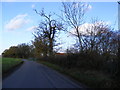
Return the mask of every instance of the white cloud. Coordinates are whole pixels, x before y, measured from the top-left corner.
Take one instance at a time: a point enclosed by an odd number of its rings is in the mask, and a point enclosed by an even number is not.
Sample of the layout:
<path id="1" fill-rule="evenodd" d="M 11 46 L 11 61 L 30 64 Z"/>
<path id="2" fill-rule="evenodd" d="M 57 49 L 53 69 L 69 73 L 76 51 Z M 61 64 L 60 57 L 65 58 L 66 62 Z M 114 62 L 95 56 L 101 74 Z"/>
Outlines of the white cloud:
<path id="1" fill-rule="evenodd" d="M 34 8 L 35 7 L 35 3 L 34 5 L 33 3 L 31 7 Z"/>
<path id="2" fill-rule="evenodd" d="M 108 22 L 98 21 L 100 22 L 92 23 L 85 23 L 79 26 L 79 33 L 82 35 L 90 35 L 91 32 L 94 32 L 96 35 L 97 31 L 98 30 L 94 29 L 95 26 L 105 25 L 109 25 L 110 24 L 109 20 Z M 73 30 L 70 30 L 70 33 L 74 35 L 77 35 L 77 33 L 75 29 L 71 29 Z M 103 27 L 104 27 L 105 26 L 103 26 Z"/>
<path id="3" fill-rule="evenodd" d="M 82 6 L 83 6 L 85 11 L 88 11 L 92 9 L 92 6 L 90 4 L 86 3 L 82 4 Z"/>
<path id="4" fill-rule="evenodd" d="M 111 25 L 111 21 L 108 21 L 104 24 Z"/>
<path id="5" fill-rule="evenodd" d="M 27 31 L 34 31 L 37 27 L 38 26 L 33 26 L 29 28 L 28 27 Z"/>
<path id="6" fill-rule="evenodd" d="M 79 4 L 82 8 L 84 8 L 85 11 L 88 11 L 92 9 L 92 6 L 90 4 L 86 3 L 80 3 L 78 2 L 77 4 L 77 2 L 73 4 L 74 9 L 75 8 L 79 8 Z"/>
<path id="7" fill-rule="evenodd" d="M 21 28 L 31 20 L 25 18 L 29 15 L 25 14 L 21 14 L 23 15 L 18 15 L 10 20 L 5 26 L 5 28 L 4 26 L 5 30 L 12 31 L 10 30 L 15 30 Z"/>
<path id="8" fill-rule="evenodd" d="M 79 26 L 79 33 L 83 35 L 86 35 L 87 33 L 87 31 L 85 31 L 89 28 L 87 27 L 90 27 L 94 24 L 86 23 Z M 77 35 L 77 33 L 75 29 L 72 29 L 70 32 L 75 35 Z"/>
<path id="9" fill-rule="evenodd" d="M 89 3 L 88 8 L 89 11 L 90 9 L 91 11 L 92 7 Z"/>

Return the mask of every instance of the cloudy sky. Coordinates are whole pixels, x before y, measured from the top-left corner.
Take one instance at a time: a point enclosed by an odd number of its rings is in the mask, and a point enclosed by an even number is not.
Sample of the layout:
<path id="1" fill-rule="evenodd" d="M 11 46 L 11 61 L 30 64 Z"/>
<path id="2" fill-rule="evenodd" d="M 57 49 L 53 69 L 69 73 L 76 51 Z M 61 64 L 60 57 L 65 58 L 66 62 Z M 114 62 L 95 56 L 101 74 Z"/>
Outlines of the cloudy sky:
<path id="1" fill-rule="evenodd" d="M 31 43 L 31 39 L 32 41 L 34 38 L 32 34 L 32 33 L 37 26 L 41 20 L 40 16 L 35 13 L 33 9 L 41 10 L 43 7 L 46 13 L 53 12 L 54 12 L 60 15 L 61 14 L 60 10 L 62 9 L 61 2 L 3 2 L 1 3 L 0 4 L 0 9 L 2 6 L 2 22 L 0 22 L 1 28 L 0 28 L 2 35 L 2 48 L 0 48 L 0 55 L 6 48 L 7 50 L 10 46 L 14 46 L 23 43 Z M 90 6 L 89 7 L 86 14 L 85 19 L 85 20 L 87 24 L 91 24 L 90 22 L 91 18 L 96 17 L 97 17 L 101 20 L 105 21 L 106 22 L 110 25 L 111 25 L 117 29 L 117 11 L 118 13 L 117 7 L 117 3 L 115 2 L 90 2 L 85 4 Z M 68 34 L 66 37 L 66 35 L 62 33 L 59 38 L 62 43 L 63 41 L 63 43 L 64 49 L 68 47 L 68 45 L 73 43 L 74 41 Z M 70 37 L 67 37 L 68 36 Z"/>

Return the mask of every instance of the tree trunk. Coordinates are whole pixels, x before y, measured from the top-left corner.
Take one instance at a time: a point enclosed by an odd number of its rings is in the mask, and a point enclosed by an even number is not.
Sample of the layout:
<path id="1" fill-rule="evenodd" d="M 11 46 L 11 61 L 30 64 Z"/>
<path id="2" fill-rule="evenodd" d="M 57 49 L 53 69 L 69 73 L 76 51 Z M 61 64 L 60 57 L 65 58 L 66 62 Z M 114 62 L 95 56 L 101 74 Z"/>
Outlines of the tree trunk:
<path id="1" fill-rule="evenodd" d="M 49 50 L 50 57 L 51 56 L 53 56 L 53 41 L 54 40 L 50 39 Z"/>

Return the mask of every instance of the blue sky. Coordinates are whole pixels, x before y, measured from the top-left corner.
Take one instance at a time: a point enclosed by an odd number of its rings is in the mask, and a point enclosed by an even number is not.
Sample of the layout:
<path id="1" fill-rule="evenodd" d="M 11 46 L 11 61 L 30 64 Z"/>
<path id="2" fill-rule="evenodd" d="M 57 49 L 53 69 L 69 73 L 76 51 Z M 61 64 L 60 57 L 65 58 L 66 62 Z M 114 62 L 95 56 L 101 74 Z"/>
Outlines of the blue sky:
<path id="1" fill-rule="evenodd" d="M 7 50 L 10 46 L 14 46 L 23 43 L 30 43 L 34 38 L 32 34 L 33 31 L 32 30 L 34 27 L 38 25 L 41 20 L 40 16 L 36 14 L 33 10 L 33 8 L 38 9 L 36 10 L 41 10 L 43 7 L 46 13 L 52 12 L 56 12 L 54 13 L 60 14 L 60 10 L 62 9 L 61 2 L 2 2 L 2 22 L 0 22 L 0 26 L 1 24 L 2 28 L 0 28 L 2 35 L 2 47 L 0 50 L 0 55 L 6 48 Z M 118 10 L 117 3 L 115 2 L 90 2 L 86 3 L 89 4 L 91 8 L 87 11 L 85 18 L 86 23 L 87 22 L 90 22 L 91 18 L 98 17 L 99 19 L 104 21 L 108 23 L 117 29 L 117 14 Z M 63 50 L 67 48 L 69 44 L 75 43 L 73 37 L 67 37 L 68 35 L 62 33 L 59 38 L 61 42 L 65 43 L 60 46 L 64 46 L 63 49 Z M 0 6 L 1 8 L 1 4 Z"/>

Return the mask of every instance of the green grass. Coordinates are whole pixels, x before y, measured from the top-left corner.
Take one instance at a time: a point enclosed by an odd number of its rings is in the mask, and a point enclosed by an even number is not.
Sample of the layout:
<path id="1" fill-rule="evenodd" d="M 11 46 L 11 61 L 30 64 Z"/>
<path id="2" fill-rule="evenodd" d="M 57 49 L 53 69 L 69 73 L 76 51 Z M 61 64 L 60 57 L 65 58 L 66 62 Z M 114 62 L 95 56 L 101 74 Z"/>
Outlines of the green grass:
<path id="1" fill-rule="evenodd" d="M 71 76 L 80 82 L 85 84 L 86 85 L 90 87 L 97 88 L 110 88 L 115 86 L 112 86 L 113 82 L 111 78 L 107 75 L 106 75 L 101 72 L 91 70 L 83 71 L 76 71 L 70 70 L 69 73 Z"/>
<path id="2" fill-rule="evenodd" d="M 22 59 L 10 58 L 2 58 L 2 72 L 4 73 L 8 71 L 13 68 L 24 61 L 20 60 Z"/>
<path id="3" fill-rule="evenodd" d="M 37 61 L 40 63 L 52 68 L 60 72 L 64 72 L 65 69 L 64 69 L 57 65 L 44 61 Z"/>
<path id="4" fill-rule="evenodd" d="M 99 71 L 87 70 L 82 69 L 84 70 L 80 70 L 76 68 L 69 69 L 63 68 L 55 64 L 53 64 L 49 62 L 43 61 L 39 61 L 39 63 L 43 64 L 53 69 L 58 71 L 59 72 L 69 76 L 70 77 L 71 77 L 76 80 L 85 85 L 88 87 L 97 88 L 109 88 L 114 87 L 114 81 L 108 76 L 110 75 L 107 75 Z"/>

